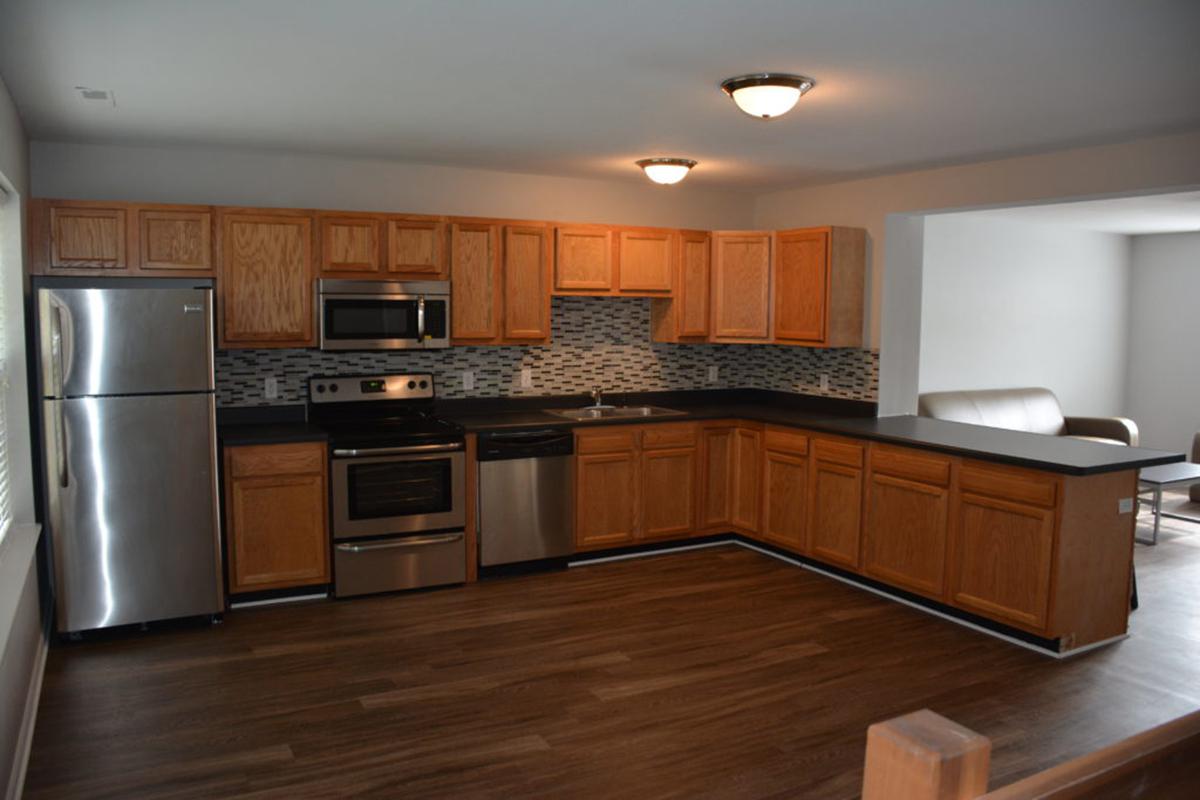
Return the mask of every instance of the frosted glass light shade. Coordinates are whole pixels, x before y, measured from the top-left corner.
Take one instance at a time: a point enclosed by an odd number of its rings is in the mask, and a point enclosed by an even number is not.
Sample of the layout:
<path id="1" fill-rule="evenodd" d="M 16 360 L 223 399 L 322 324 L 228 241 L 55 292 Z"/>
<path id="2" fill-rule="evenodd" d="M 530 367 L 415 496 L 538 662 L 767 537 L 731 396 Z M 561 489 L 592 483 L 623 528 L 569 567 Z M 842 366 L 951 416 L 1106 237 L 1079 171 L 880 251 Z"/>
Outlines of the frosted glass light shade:
<path id="1" fill-rule="evenodd" d="M 803 76 L 774 73 L 760 73 L 741 76 L 724 81 L 721 87 L 734 101 L 739 108 L 750 116 L 762 119 L 771 119 L 788 112 L 795 106 L 801 96 L 814 86 L 814 80 Z"/>
<path id="2" fill-rule="evenodd" d="M 666 185 L 674 184 L 683 180 L 697 163 L 695 160 L 680 158 L 647 158 L 635 162 L 644 172 L 649 179 L 656 183 Z"/>

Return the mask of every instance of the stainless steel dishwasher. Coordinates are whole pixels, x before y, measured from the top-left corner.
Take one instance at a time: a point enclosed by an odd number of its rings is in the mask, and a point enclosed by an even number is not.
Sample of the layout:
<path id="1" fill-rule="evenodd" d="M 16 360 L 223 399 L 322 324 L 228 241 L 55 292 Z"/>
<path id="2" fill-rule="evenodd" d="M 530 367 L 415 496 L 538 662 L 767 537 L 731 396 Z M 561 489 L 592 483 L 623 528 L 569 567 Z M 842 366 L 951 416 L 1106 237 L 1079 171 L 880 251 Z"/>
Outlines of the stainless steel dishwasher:
<path id="1" fill-rule="evenodd" d="M 541 429 L 532 431 L 482 433 L 478 437 L 479 483 L 479 546 L 481 566 L 493 566 L 569 556 L 573 551 L 573 432 L 561 429 Z"/>

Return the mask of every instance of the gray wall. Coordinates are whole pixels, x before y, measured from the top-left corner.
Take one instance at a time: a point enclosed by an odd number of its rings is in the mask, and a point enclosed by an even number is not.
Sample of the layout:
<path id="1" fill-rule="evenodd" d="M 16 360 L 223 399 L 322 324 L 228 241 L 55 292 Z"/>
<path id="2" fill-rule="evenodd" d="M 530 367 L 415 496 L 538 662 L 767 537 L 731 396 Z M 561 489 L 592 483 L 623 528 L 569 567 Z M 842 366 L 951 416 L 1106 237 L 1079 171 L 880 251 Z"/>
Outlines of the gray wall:
<path id="1" fill-rule="evenodd" d="M 7 438 L 11 500 L 15 523 L 0 543 L 0 790 L 14 797 L 23 776 L 29 730 L 26 724 L 29 698 L 35 699 L 45 645 L 40 607 L 36 561 L 37 528 L 33 524 L 32 467 L 31 463 L 24 349 L 22 244 L 21 201 L 28 193 L 27 139 L 6 87 L 0 82 L 0 180 L 13 196 L 0 212 L 3 246 L 3 286 L 6 326 L 3 332 L 10 374 L 7 395 Z"/>
<path id="2" fill-rule="evenodd" d="M 355 158 L 187 147 L 151 147 L 35 142 L 31 152 L 34 196 L 47 197 L 425 213 L 710 229 L 749 227 L 753 216 L 753 196 L 745 193 L 697 189 L 695 185 L 657 186 L 646 180 L 611 181 L 556 177 Z"/>
<path id="3" fill-rule="evenodd" d="M 1129 321 L 1130 237 L 1050 225 L 1015 222 L 967 213 L 930 216 L 925 225 L 919 382 L 919 391 L 1045 386 L 1056 393 L 1066 413 L 1076 415 L 1118 415 L 1124 410 Z"/>
<path id="4" fill-rule="evenodd" d="M 1200 430 L 1200 311 L 1200 232 L 1133 236 L 1132 257 L 1132 275 L 1131 354 L 1127 388 L 1127 412 L 1140 426 L 1143 444 L 1150 447 L 1189 452 L 1193 435 Z"/>

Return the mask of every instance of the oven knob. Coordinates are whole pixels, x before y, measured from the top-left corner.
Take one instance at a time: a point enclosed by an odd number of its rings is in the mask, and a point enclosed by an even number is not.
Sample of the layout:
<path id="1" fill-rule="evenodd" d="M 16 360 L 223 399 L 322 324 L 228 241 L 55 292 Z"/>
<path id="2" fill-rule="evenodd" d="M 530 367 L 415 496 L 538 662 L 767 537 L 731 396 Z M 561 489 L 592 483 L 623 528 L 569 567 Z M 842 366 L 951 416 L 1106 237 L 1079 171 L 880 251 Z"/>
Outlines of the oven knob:
<path id="1" fill-rule="evenodd" d="M 428 382 L 425 380 L 421 380 L 419 384 L 420 388 L 424 389 L 428 387 Z"/>
<path id="2" fill-rule="evenodd" d="M 337 393 L 339 390 L 339 385 L 337 384 L 331 384 L 329 387 L 329 391 L 333 393 Z"/>
<path id="3" fill-rule="evenodd" d="M 407 384 L 408 389 L 412 390 L 415 389 L 417 385 L 416 381 L 410 380 Z"/>
<path id="4" fill-rule="evenodd" d="M 326 390 L 326 386 L 323 384 L 316 384 L 316 390 L 319 394 L 323 394 Z"/>

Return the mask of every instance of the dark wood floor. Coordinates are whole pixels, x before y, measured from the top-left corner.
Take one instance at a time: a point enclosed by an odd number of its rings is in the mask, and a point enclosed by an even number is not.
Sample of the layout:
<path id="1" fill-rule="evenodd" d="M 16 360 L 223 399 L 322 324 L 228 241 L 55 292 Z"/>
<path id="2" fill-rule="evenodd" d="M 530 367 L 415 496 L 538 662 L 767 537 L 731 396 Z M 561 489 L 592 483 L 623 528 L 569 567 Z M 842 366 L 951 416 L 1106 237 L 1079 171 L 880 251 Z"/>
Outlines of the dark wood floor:
<path id="1" fill-rule="evenodd" d="M 50 655 L 27 782 L 28 797 L 553 797 L 724 798 L 855 797 L 860 785 L 866 726 L 873 722 L 926 706 L 993 738 L 994 786 L 1200 708 L 1200 527 L 1171 522 L 1157 548 L 1137 547 L 1142 607 L 1134 616 L 1132 639 L 1061 663 L 735 546 L 605 564 L 436 592 L 233 612 L 221 627 L 158 632 L 54 648 Z"/>

